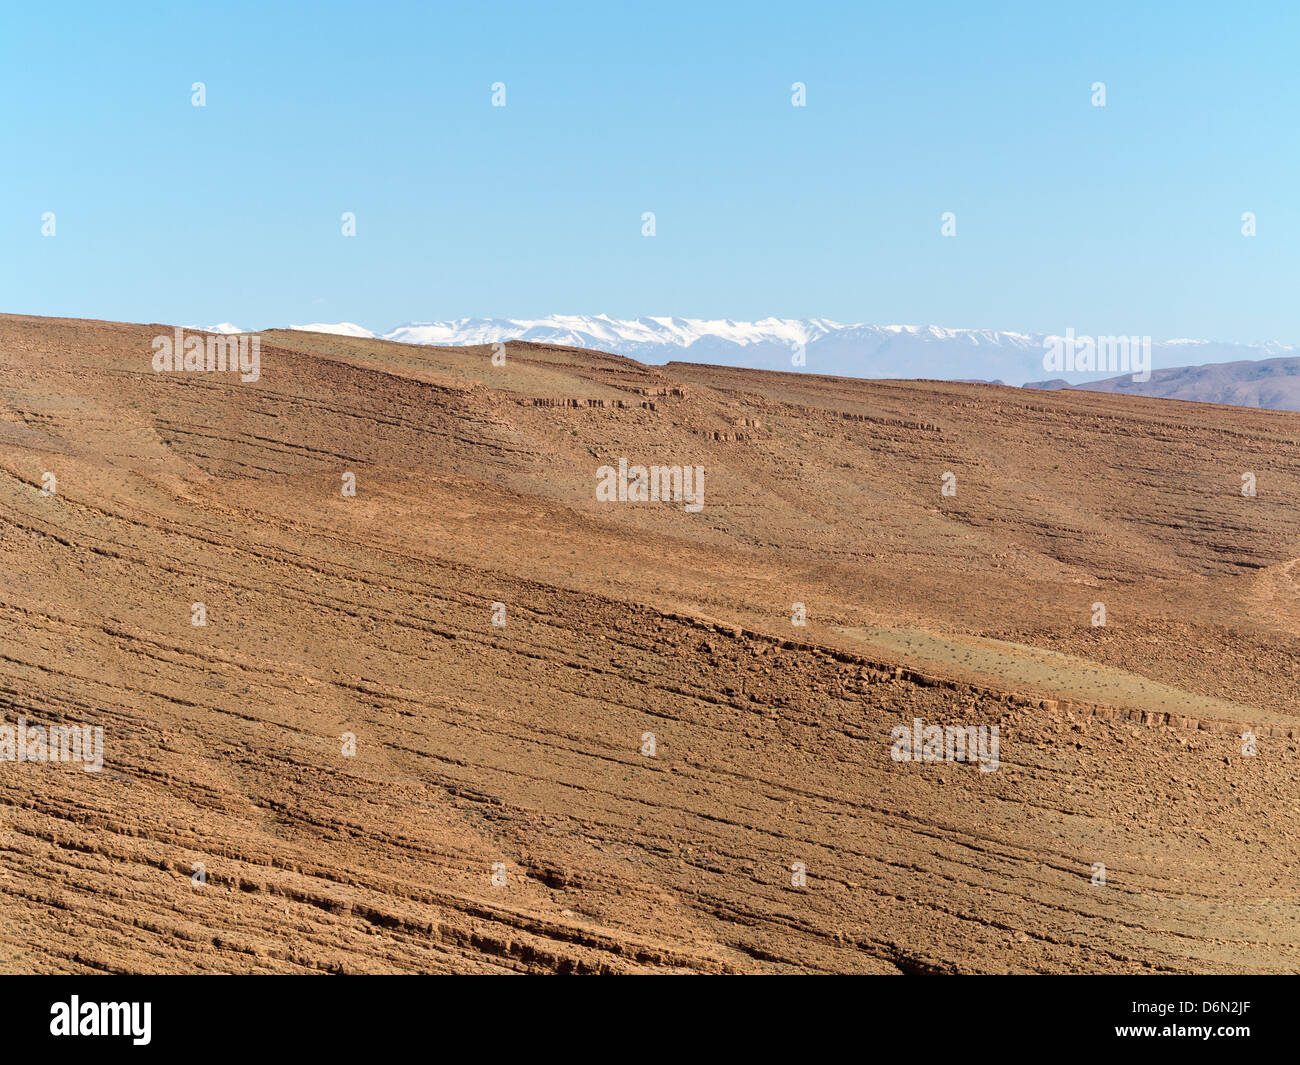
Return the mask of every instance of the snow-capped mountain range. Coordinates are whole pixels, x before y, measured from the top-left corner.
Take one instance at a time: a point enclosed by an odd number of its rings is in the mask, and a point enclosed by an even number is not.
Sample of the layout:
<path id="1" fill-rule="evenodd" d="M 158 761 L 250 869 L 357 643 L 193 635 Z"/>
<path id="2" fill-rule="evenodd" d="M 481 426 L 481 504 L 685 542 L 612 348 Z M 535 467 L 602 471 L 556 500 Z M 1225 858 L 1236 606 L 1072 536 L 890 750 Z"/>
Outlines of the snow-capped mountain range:
<path id="1" fill-rule="evenodd" d="M 440 322 L 410 322 L 381 335 L 351 322 L 292 325 L 291 329 L 419 344 L 449 346 L 481 345 L 506 340 L 523 340 L 595 349 L 625 355 L 650 364 L 681 361 L 870 378 L 928 378 L 958 380 L 995 380 L 1017 385 L 1053 378 L 1078 383 L 1115 376 L 1113 371 L 1058 373 L 1044 369 L 1043 355 L 1055 336 L 1004 331 L 892 325 L 844 324 L 821 318 L 795 319 L 769 318 L 754 322 L 666 317 L 616 319 L 603 315 L 556 315 L 538 319 L 467 318 Z M 1300 349 L 1278 343 L 1246 344 L 1177 339 L 1151 343 L 1151 369 L 1300 355 Z M 223 323 L 210 331 L 240 332 L 232 323 Z M 793 359 L 801 351 L 802 366 Z"/>

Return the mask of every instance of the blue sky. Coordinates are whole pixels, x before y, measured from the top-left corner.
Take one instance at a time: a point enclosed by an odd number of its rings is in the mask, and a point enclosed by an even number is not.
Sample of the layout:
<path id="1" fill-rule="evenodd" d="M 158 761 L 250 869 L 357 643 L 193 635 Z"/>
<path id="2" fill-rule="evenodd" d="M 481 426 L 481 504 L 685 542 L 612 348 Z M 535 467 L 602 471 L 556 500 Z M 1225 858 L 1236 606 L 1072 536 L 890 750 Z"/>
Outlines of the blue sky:
<path id="1" fill-rule="evenodd" d="M 193 324 L 233 321 L 247 328 L 346 319 L 380 331 L 410 320 L 588 314 L 753 318 L 775 316 L 1019 330 L 1300 342 L 1296 249 L 1300 247 L 1297 43 L 1300 19 L 1293 4 L 1234 5 L 1026 4 L 322 4 L 57 5 L 7 6 L 0 47 L 0 311 Z M 357 237 L 340 236 L 341 212 L 356 212 Z M 794 81 L 807 83 L 807 107 L 790 106 Z M 957 214 L 957 236 L 940 236 L 942 212 Z M 192 82 L 206 83 L 207 107 L 191 107 Z M 491 107 L 491 84 L 506 83 L 507 107 Z M 1092 107 L 1092 82 L 1106 82 L 1107 107 Z M 657 236 L 641 236 L 642 212 L 656 213 Z M 1258 236 L 1241 236 L 1244 211 L 1256 213 Z M 55 212 L 57 236 L 41 237 L 41 215 Z"/>

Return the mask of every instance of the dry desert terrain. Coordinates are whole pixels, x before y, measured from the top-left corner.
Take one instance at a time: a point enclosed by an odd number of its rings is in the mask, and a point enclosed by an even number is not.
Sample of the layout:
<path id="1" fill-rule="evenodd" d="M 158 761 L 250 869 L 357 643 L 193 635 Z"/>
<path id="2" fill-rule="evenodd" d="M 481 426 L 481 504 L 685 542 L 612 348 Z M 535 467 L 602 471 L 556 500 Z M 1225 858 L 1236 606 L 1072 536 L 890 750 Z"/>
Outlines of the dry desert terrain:
<path id="1" fill-rule="evenodd" d="M 223 372 L 154 372 L 152 341 L 174 327 L 0 315 L 0 704 L 6 724 L 102 726 L 104 766 L 0 760 L 0 972 L 670 972 L 1223 972 L 1300 970 L 1300 414 L 1096 393 L 920 381 L 867 381 L 689 365 L 646 366 L 616 355 L 535 345 L 443 349 L 290 331 L 261 334 L 259 379 Z M 628 463 L 705 467 L 702 506 L 597 499 L 598 469 Z M 997 769 L 959 761 L 895 761 L 892 735 L 916 721 L 998 728 Z"/>

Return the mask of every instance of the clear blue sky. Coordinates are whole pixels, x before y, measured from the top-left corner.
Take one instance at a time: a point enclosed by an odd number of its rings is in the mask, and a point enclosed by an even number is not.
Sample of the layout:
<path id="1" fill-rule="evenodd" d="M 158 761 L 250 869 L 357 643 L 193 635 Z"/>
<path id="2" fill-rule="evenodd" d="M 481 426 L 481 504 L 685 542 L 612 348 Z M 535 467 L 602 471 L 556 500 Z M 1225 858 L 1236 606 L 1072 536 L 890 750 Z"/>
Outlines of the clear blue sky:
<path id="1" fill-rule="evenodd" d="M 1297 5 L 976 3 L 492 4 L 278 3 L 5 5 L 0 45 L 0 311 L 246 327 L 347 319 L 380 331 L 409 320 L 564 313 L 752 318 L 824 316 L 842 321 L 1300 342 L 1296 258 L 1300 243 L 1300 67 Z M 341 212 L 356 212 L 358 237 L 340 236 Z M 807 108 L 790 106 L 792 82 L 807 83 Z M 957 237 L 940 237 L 942 212 L 957 213 Z M 641 237 L 641 212 L 657 213 L 657 237 Z M 1242 212 L 1256 212 L 1258 237 L 1241 236 Z M 492 82 L 507 84 L 507 107 L 490 106 Z M 206 82 L 207 107 L 191 107 L 192 82 Z M 1091 107 L 1092 82 L 1106 82 L 1107 107 Z M 57 236 L 41 237 L 43 212 L 56 212 Z"/>

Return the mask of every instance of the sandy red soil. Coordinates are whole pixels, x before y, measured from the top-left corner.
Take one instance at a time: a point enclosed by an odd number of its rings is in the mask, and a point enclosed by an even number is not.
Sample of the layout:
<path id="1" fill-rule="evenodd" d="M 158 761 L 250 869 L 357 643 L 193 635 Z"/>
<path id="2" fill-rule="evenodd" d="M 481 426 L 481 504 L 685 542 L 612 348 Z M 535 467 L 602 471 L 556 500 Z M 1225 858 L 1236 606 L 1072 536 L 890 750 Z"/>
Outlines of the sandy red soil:
<path id="1" fill-rule="evenodd" d="M 675 364 L 651 368 L 617 356 L 513 343 L 501 368 L 486 349 L 434 349 L 300 333 L 265 333 L 256 383 L 231 374 L 153 372 L 150 341 L 172 327 L 0 316 L 0 702 L 6 722 L 103 726 L 104 768 L 0 761 L 0 972 L 292 972 L 897 972 L 1294 971 L 1300 967 L 1300 603 L 1297 585 L 1300 414 L 1093 394 L 916 381 L 867 382 Z M 706 467 L 704 507 L 597 501 L 595 471 L 618 461 Z M 1000 767 L 891 760 L 891 729 L 913 722 L 998 726 Z M 1257 475 L 1257 496 L 1241 495 L 1243 471 Z"/>

